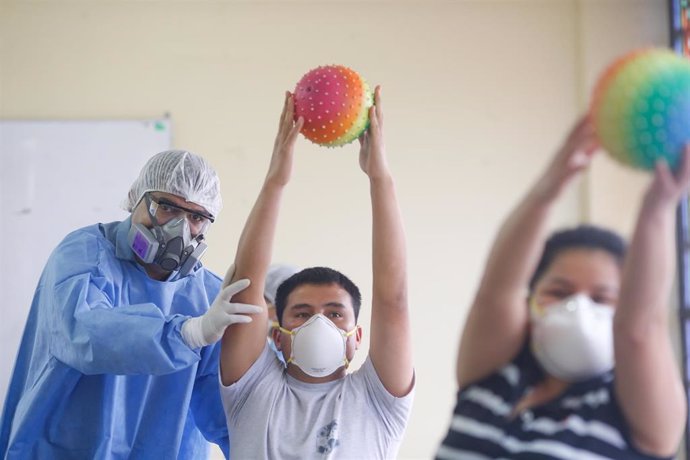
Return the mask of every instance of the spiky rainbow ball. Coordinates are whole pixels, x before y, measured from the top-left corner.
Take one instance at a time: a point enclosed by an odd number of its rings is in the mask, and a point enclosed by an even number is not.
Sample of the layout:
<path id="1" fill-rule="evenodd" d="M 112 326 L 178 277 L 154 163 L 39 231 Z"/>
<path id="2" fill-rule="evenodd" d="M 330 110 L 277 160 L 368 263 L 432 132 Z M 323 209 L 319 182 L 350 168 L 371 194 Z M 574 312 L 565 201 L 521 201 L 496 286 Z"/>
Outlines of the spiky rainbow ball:
<path id="1" fill-rule="evenodd" d="M 356 71 L 341 65 L 320 66 L 306 73 L 297 84 L 294 93 L 295 121 L 301 116 L 305 120 L 301 132 L 306 138 L 317 144 L 330 147 L 341 146 L 351 142 L 356 139 L 367 129 L 369 122 L 368 110 L 373 104 L 373 95 L 366 81 Z"/>
<path id="2" fill-rule="evenodd" d="M 634 51 L 614 61 L 600 77 L 593 93 L 590 112 L 597 135 L 602 145 L 612 157 L 625 164 L 641 169 L 654 169 L 657 159 L 664 158 L 672 169 L 678 165 L 685 144 L 690 141 L 690 61 L 667 49 L 648 48 Z"/>

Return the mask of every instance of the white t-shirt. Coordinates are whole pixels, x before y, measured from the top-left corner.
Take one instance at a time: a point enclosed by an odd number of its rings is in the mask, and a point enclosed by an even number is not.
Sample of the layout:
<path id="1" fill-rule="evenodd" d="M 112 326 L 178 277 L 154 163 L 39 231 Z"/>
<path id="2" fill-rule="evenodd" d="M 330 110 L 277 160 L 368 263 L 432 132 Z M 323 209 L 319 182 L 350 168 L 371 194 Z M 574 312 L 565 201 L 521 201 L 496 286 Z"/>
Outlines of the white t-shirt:
<path id="1" fill-rule="evenodd" d="M 274 459 L 278 460 L 299 459 L 388 459 L 395 458 L 406 427 L 413 400 L 413 391 L 401 398 L 394 397 L 385 389 L 368 357 L 360 369 L 339 380 L 317 384 L 306 383 L 289 376 L 275 354 L 267 345 L 261 355 L 240 380 L 229 386 L 221 386 L 221 393 L 230 435 L 230 459 Z"/>

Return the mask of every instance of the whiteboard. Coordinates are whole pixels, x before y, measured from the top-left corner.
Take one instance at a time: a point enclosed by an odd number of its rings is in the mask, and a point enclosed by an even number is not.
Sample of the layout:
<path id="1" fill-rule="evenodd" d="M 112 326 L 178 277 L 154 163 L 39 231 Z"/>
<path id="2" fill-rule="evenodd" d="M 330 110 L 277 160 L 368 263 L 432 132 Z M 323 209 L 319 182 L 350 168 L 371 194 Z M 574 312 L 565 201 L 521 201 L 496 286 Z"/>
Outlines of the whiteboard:
<path id="1" fill-rule="evenodd" d="M 0 120 L 0 310 L 2 317 L 0 324 L 0 405 L 4 405 L 9 380 L 35 288 L 46 260 L 53 249 L 70 231 L 86 225 L 123 219 L 128 215 L 120 206 L 143 165 L 155 153 L 171 148 L 171 125 L 168 119 L 147 120 L 42 121 Z"/>

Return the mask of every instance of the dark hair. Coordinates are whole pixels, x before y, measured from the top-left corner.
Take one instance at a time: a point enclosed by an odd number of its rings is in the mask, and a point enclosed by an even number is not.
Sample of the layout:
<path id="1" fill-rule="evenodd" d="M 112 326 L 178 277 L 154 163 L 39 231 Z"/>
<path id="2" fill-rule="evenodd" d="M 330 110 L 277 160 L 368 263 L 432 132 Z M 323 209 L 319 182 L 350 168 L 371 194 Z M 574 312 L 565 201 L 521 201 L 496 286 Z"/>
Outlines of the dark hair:
<path id="1" fill-rule="evenodd" d="M 556 257 L 562 252 L 571 249 L 595 249 L 602 250 L 609 253 L 615 258 L 619 265 L 622 265 L 626 250 L 626 244 L 621 236 L 609 230 L 594 226 L 588 225 L 581 225 L 574 228 L 558 231 L 552 234 L 546 242 L 542 255 L 537 267 L 530 280 L 529 285 L 530 292 L 533 290 L 536 284 Z"/>
<path id="2" fill-rule="evenodd" d="M 281 283 L 277 290 L 275 301 L 276 313 L 279 324 L 282 324 L 282 316 L 286 306 L 287 299 L 290 293 L 300 286 L 305 284 L 324 285 L 337 284 L 350 294 L 356 319 L 358 318 L 361 302 L 361 295 L 357 286 L 347 277 L 343 274 L 333 269 L 326 267 L 310 267 L 302 270 L 294 274 Z"/>

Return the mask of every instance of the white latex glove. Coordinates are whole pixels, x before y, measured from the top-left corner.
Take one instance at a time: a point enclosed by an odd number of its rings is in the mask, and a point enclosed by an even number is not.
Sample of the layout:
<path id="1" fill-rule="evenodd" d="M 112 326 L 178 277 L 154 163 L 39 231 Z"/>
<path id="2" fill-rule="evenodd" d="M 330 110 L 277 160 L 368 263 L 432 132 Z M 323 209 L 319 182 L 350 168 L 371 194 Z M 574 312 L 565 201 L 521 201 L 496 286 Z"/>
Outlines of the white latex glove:
<path id="1" fill-rule="evenodd" d="M 247 278 L 237 281 L 222 289 L 207 312 L 201 316 L 188 319 L 181 328 L 182 337 L 191 348 L 197 348 L 215 343 L 221 338 L 227 326 L 237 323 L 248 323 L 252 321 L 250 314 L 257 314 L 262 312 L 262 307 L 248 304 L 230 302 L 231 297 L 243 290 L 251 284 Z"/>

